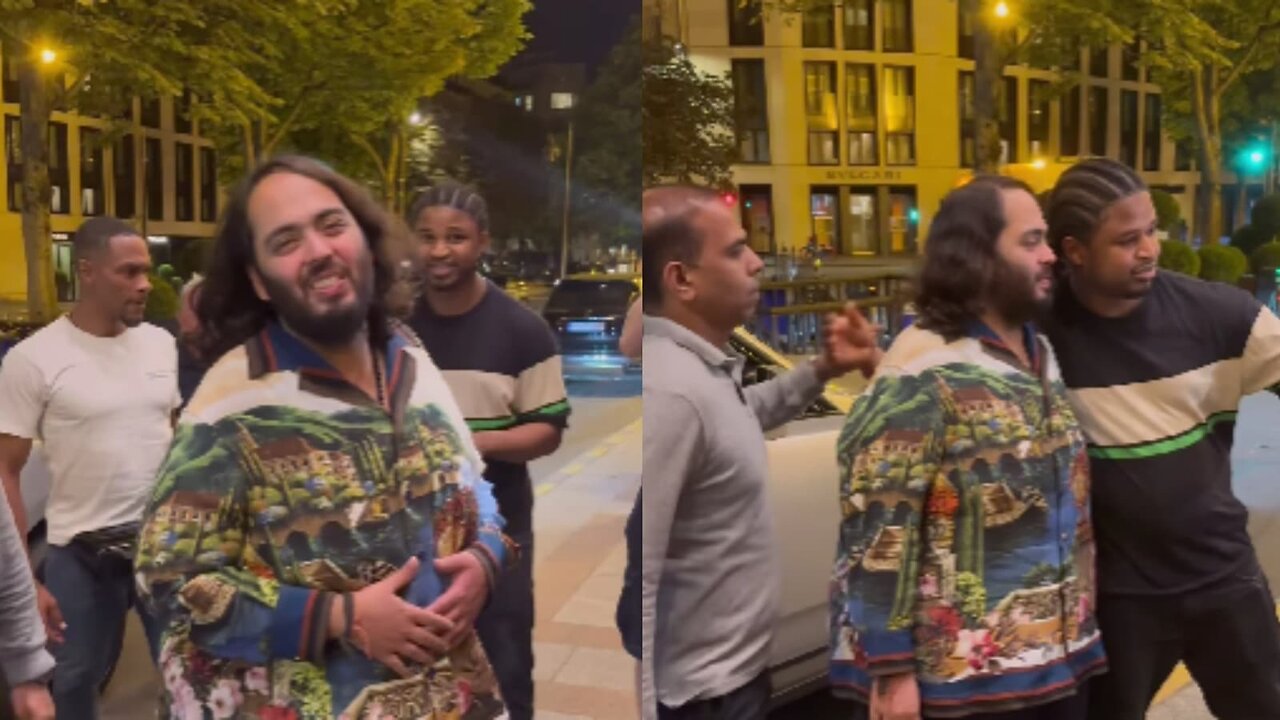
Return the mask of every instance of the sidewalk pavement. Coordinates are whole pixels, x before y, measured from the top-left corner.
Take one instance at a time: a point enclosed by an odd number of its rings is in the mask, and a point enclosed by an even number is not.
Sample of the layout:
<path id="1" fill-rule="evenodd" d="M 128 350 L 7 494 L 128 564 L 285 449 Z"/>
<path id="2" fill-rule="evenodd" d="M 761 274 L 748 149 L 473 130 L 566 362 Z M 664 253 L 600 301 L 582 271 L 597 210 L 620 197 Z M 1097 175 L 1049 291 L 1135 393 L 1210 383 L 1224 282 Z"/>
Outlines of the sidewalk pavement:
<path id="1" fill-rule="evenodd" d="M 536 603 L 535 652 L 537 720 L 636 720 L 639 706 L 635 693 L 636 663 L 622 648 L 614 617 L 626 561 L 624 526 L 639 487 L 642 456 L 641 424 L 638 419 L 536 486 L 535 531 L 535 599 Z"/>

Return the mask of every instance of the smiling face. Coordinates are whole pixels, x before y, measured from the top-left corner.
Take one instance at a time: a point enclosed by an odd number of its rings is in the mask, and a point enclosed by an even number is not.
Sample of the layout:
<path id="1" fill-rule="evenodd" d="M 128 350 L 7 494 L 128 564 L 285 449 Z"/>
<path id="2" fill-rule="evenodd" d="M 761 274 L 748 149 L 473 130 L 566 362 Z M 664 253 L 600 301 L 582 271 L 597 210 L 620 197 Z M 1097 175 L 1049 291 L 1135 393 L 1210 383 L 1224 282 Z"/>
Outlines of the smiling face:
<path id="1" fill-rule="evenodd" d="M 364 327 L 372 300 L 374 285 L 373 257 L 363 231 L 339 196 L 330 187 L 304 176 L 280 171 L 261 180 L 249 198 L 248 215 L 253 234 L 255 264 L 248 270 L 257 296 L 271 304 L 281 321 L 294 332 L 322 346 L 338 346 L 351 341 Z"/>
<path id="2" fill-rule="evenodd" d="M 448 206 L 434 206 L 423 209 L 416 219 L 414 232 L 418 242 L 418 256 L 425 280 L 433 290 L 446 291 L 460 287 L 476 275 L 480 260 L 489 247 L 489 235 L 482 231 L 474 218 L 464 211 Z"/>

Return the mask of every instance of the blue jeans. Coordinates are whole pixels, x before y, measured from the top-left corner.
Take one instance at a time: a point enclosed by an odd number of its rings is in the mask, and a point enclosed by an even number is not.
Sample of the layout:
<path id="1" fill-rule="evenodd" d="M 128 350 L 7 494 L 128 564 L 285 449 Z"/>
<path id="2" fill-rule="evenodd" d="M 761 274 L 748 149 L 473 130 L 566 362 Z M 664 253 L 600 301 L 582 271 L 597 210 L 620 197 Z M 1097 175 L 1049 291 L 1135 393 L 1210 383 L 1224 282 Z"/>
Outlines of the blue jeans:
<path id="1" fill-rule="evenodd" d="M 113 670 L 122 649 L 127 613 L 132 606 L 138 609 L 154 662 L 158 646 L 158 629 L 154 620 L 138 603 L 131 561 L 121 556 L 98 553 L 86 546 L 74 542 L 66 546 L 49 546 L 44 571 L 45 585 L 58 603 L 66 626 L 62 643 L 51 647 L 57 662 L 51 687 L 58 720 L 94 720 L 97 716 L 97 700 L 100 688 Z"/>
<path id="2" fill-rule="evenodd" d="M 533 653 L 532 640 L 535 615 L 532 570 L 534 550 L 532 534 L 512 538 L 521 546 L 522 556 L 516 565 L 502 575 L 489 603 L 477 620 L 476 627 L 484 649 L 494 669 L 510 720 L 532 720 L 534 711 Z"/>

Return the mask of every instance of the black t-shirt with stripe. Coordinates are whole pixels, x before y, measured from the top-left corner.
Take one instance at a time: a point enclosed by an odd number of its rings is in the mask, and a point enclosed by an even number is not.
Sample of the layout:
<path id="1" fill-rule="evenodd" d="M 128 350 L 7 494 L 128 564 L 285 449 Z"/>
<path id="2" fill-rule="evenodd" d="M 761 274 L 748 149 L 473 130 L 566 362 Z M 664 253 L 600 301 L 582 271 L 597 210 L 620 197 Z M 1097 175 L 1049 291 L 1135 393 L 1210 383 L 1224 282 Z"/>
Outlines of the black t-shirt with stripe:
<path id="1" fill-rule="evenodd" d="M 555 337 L 546 321 L 491 283 L 480 303 L 464 315 L 444 317 L 435 313 L 424 298 L 419 301 L 409 322 L 447 381 L 473 433 L 508 429 L 531 422 L 545 422 L 560 428 L 566 427 L 570 411 Z M 527 465 L 486 459 L 485 478 L 491 482 L 509 535 L 519 538 L 532 532 L 533 489 Z"/>
<path id="2" fill-rule="evenodd" d="M 1094 520 L 1097 534 L 1100 592 L 1121 594 L 1174 594 L 1205 585 L 1235 570 L 1254 556 L 1246 529 L 1247 509 L 1232 493 L 1230 456 L 1238 407 L 1242 396 L 1273 387 L 1280 379 L 1280 320 L 1241 289 L 1161 270 L 1139 308 L 1123 318 L 1102 318 L 1081 307 L 1065 284 L 1057 299 L 1053 317 L 1044 327 L 1053 344 L 1078 418 L 1090 442 Z"/>

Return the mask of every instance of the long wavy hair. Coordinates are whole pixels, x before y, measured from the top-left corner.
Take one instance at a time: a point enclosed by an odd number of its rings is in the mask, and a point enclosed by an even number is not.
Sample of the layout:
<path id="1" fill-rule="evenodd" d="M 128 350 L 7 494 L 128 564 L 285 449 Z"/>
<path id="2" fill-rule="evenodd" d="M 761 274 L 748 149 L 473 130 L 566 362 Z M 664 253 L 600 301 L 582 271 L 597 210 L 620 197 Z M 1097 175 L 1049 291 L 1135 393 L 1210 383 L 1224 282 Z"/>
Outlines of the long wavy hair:
<path id="1" fill-rule="evenodd" d="M 1013 178 L 992 175 L 978 177 L 963 187 L 949 193 L 943 200 L 928 232 L 915 302 L 920 327 L 939 333 L 949 341 L 963 336 L 972 322 L 981 314 L 987 289 L 996 270 L 998 260 L 996 243 L 1006 224 L 1001 195 L 1002 191 L 1019 190 L 1035 195 L 1026 184 Z"/>
<path id="2" fill-rule="evenodd" d="M 251 282 L 249 270 L 256 267 L 253 232 L 248 213 L 249 198 L 261 180 L 278 173 L 291 173 L 312 179 L 333 191 L 352 215 L 362 232 L 374 259 L 374 292 L 368 318 L 368 330 L 373 343 L 386 342 L 392 319 L 405 316 L 411 308 L 412 295 L 401 271 L 401 262 L 408 257 L 408 233 L 403 223 L 381 206 L 364 188 L 317 160 L 301 156 L 285 155 L 273 158 L 257 168 L 237 185 L 224 209 L 196 305 L 200 334 L 196 347 L 202 358 L 213 361 L 259 332 L 276 314 L 272 305 L 258 297 Z"/>

